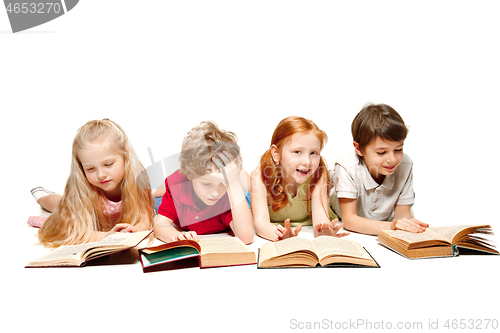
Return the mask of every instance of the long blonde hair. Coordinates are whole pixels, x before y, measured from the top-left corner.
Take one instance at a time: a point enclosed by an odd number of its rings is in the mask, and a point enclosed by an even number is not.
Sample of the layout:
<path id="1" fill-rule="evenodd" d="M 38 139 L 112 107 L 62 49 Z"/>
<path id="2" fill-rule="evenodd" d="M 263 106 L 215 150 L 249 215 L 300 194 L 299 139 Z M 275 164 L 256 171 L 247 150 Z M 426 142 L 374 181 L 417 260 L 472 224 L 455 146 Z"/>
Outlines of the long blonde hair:
<path id="1" fill-rule="evenodd" d="M 91 241 L 94 231 L 109 231 L 114 224 L 110 224 L 109 217 L 103 213 L 106 199 L 102 190 L 90 184 L 87 179 L 78 155 L 79 150 L 96 144 L 106 145 L 124 158 L 124 176 L 120 184 L 121 194 L 121 214 L 114 223 L 128 223 L 135 226 L 146 213 L 151 224 L 153 217 L 153 200 L 148 177 L 125 133 L 119 125 L 109 119 L 89 121 L 77 131 L 73 142 L 72 151 L 71 171 L 61 200 L 51 216 L 46 221 L 38 233 L 39 240 L 44 246 L 53 247 L 85 243 Z"/>

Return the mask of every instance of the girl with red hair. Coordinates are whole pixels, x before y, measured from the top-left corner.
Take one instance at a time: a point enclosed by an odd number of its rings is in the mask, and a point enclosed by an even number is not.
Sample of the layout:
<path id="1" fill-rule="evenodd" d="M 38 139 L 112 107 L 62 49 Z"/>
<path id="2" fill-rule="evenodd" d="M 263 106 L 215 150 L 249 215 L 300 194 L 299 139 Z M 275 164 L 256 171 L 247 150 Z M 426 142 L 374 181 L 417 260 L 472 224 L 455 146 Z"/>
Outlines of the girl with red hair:
<path id="1" fill-rule="evenodd" d="M 349 233 L 337 234 L 343 224 L 336 225 L 338 221 L 336 214 L 332 211 L 328 204 L 328 195 L 330 187 L 329 173 L 324 160 L 320 154 L 327 141 L 327 136 L 325 132 L 319 129 L 313 121 L 300 117 L 292 116 L 284 119 L 278 124 L 272 136 L 270 148 L 262 155 L 259 166 L 251 173 L 251 204 L 256 232 L 259 236 L 274 241 L 294 236 L 299 233 L 303 225 L 312 225 L 314 230 L 314 236 L 327 235 L 342 237 Z"/>

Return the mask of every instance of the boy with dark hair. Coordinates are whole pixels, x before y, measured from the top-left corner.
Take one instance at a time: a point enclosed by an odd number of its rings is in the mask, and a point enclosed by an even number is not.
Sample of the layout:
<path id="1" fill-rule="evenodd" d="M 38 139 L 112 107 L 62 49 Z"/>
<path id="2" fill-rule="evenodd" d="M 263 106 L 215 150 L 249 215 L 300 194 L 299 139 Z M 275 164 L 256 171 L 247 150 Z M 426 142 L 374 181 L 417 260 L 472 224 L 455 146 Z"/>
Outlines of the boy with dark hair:
<path id="1" fill-rule="evenodd" d="M 334 180 L 335 189 L 330 199 L 331 206 L 341 218 L 346 229 L 366 234 L 377 235 L 379 230 L 383 229 L 402 230 L 418 233 L 423 232 L 429 225 L 413 218 L 410 207 L 414 202 L 412 167 L 413 162 L 403 151 L 403 147 L 408 131 L 402 118 L 392 107 L 384 104 L 369 104 L 360 111 L 352 122 L 351 128 L 355 150 L 349 155 L 337 161 L 335 165 Z"/>

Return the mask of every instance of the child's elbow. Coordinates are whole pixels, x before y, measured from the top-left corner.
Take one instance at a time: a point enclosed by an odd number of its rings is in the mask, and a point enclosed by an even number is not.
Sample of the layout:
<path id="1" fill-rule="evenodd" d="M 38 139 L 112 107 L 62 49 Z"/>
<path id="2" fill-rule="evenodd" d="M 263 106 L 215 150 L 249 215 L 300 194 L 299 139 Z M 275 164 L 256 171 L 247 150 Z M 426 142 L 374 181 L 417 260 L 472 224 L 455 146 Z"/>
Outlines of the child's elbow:
<path id="1" fill-rule="evenodd" d="M 159 229 L 157 224 L 155 223 L 153 223 L 152 228 L 154 233 L 158 233 L 158 229 Z"/>
<path id="2" fill-rule="evenodd" d="M 354 229 L 356 229 L 354 225 L 353 219 L 349 218 L 351 217 L 345 216 L 347 217 L 343 217 L 341 221 L 344 225 L 343 228 L 349 231 L 357 231 Z"/>
<path id="3" fill-rule="evenodd" d="M 247 245 L 252 243 L 252 242 L 254 238 L 254 234 L 253 229 L 251 232 L 247 232 L 243 234 L 238 236 L 238 237 L 243 243 Z"/>

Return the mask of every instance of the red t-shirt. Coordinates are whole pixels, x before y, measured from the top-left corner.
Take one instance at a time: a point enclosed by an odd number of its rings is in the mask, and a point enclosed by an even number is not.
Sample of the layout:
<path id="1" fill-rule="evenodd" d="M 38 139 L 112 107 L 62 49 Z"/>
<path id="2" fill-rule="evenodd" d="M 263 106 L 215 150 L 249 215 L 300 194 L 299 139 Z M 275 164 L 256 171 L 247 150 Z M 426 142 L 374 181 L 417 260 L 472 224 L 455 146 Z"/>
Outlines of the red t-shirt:
<path id="1" fill-rule="evenodd" d="M 231 206 L 227 193 L 217 201 L 214 205 L 208 206 L 201 210 L 196 206 L 194 198 L 196 194 L 193 188 L 192 181 L 182 174 L 178 170 L 165 179 L 166 191 L 158 210 L 158 213 L 170 219 L 178 226 L 182 229 L 187 230 L 194 231 L 198 234 L 215 233 L 228 229 L 232 220 Z"/>

